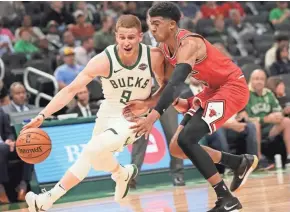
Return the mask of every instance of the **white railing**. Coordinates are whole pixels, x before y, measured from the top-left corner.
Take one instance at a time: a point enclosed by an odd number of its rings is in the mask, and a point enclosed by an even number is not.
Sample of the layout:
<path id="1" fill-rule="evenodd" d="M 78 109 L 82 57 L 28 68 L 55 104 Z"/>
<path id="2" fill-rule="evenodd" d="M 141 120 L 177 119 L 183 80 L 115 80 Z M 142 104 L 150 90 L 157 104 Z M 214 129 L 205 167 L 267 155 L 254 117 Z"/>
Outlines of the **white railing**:
<path id="1" fill-rule="evenodd" d="M 0 57 L 0 80 L 3 80 L 5 76 L 5 65 L 2 59 Z"/>
<path id="2" fill-rule="evenodd" d="M 40 102 L 41 98 L 43 98 L 49 101 L 53 98 L 54 95 L 56 95 L 58 91 L 59 87 L 55 77 L 42 71 L 32 67 L 27 67 L 24 72 L 23 81 L 24 79 L 24 84 L 27 90 L 28 91 L 33 94 L 36 95 L 35 102 L 36 107 L 40 107 Z M 36 89 L 31 87 L 28 79 L 29 73 L 32 73 L 43 77 L 48 79 L 52 81 L 54 86 L 53 96 L 52 96 L 49 95 L 42 92 L 40 92 Z"/>

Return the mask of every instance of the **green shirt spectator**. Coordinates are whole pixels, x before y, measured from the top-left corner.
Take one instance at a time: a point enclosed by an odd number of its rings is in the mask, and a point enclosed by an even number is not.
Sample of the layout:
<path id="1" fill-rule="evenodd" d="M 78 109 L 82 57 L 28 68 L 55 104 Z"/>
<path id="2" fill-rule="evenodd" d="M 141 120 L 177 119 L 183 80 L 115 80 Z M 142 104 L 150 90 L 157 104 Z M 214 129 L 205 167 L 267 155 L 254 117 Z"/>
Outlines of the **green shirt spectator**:
<path id="1" fill-rule="evenodd" d="M 277 2 L 277 8 L 272 9 L 269 16 L 269 20 L 270 20 L 272 24 L 280 24 L 284 22 L 290 16 L 290 12 L 288 8 L 288 2 Z"/>
<path id="2" fill-rule="evenodd" d="M 113 31 L 114 22 L 113 18 L 109 16 L 105 16 L 103 19 L 102 23 L 102 27 L 99 31 L 94 34 L 94 45 L 96 52 L 96 53 L 101 52 L 108 46 L 114 44 L 115 42 L 115 35 Z"/>
<path id="3" fill-rule="evenodd" d="M 23 29 L 24 30 L 21 30 L 19 34 L 20 34 L 21 39 L 16 42 L 14 46 L 14 50 L 15 52 L 24 53 L 31 53 L 38 52 L 39 50 L 31 41 L 31 36 L 29 32 L 27 30 Z"/>

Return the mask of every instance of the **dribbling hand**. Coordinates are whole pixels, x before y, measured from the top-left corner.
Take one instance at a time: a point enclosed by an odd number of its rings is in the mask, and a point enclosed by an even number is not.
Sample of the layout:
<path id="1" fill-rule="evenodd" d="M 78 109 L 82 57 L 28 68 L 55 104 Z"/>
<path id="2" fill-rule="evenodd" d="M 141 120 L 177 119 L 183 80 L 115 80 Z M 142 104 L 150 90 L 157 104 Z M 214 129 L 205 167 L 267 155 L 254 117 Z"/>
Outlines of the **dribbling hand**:
<path id="1" fill-rule="evenodd" d="M 22 132 L 26 130 L 26 129 L 33 128 L 38 128 L 43 123 L 44 119 L 45 118 L 41 115 L 37 115 L 36 117 L 31 120 L 28 124 L 24 125 L 21 131 Z"/>

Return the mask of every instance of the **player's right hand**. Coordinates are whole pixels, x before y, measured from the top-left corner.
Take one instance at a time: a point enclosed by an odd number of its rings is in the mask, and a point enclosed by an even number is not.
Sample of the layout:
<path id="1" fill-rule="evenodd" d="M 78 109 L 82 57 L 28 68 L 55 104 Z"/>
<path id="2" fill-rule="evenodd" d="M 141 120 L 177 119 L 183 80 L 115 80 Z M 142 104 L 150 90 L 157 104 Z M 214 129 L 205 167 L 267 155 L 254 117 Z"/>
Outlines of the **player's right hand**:
<path id="1" fill-rule="evenodd" d="M 26 130 L 26 129 L 33 128 L 38 128 L 43 123 L 44 119 L 45 118 L 41 115 L 37 115 L 36 117 L 31 120 L 28 124 L 24 125 L 21 131 L 22 132 Z"/>

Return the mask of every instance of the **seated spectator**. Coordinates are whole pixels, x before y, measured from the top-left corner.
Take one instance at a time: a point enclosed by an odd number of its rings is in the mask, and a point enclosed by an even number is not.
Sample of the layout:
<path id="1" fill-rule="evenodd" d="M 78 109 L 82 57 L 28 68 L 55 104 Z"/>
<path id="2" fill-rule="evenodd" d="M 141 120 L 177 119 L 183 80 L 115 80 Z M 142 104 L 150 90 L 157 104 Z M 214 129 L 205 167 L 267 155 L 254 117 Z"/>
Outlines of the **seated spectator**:
<path id="1" fill-rule="evenodd" d="M 257 132 L 257 140 L 259 144 L 261 144 L 261 140 L 264 139 L 273 138 L 281 134 L 283 135 L 283 139 L 285 144 L 289 162 L 290 157 L 290 119 L 283 116 L 281 107 L 278 101 L 273 93 L 269 89 L 265 88 L 266 78 L 266 73 L 262 70 L 254 70 L 250 78 L 250 84 L 249 82 L 250 91 L 250 97 L 249 102 L 245 110 L 245 112 L 240 116 L 246 120 L 248 119 L 254 122 L 256 126 Z M 258 145 L 258 155 L 261 159 L 261 146 L 262 145 Z"/>
<path id="2" fill-rule="evenodd" d="M 275 76 L 283 74 L 290 74 L 290 68 L 289 51 L 289 46 L 285 46 L 278 48 L 276 51 L 276 62 L 274 62 L 270 68 L 270 76 Z"/>
<path id="3" fill-rule="evenodd" d="M 3 82 L 3 81 L 0 80 L 0 107 L 2 107 L 2 106 L 10 104 L 10 100 L 9 93 Z"/>
<path id="4" fill-rule="evenodd" d="M 284 1 L 285 2 L 280 1 L 282 2 L 277 2 L 277 7 L 271 10 L 269 15 L 269 19 L 270 21 L 273 25 L 277 25 L 283 23 L 287 21 L 289 21 L 290 11 L 288 7 L 288 2 Z"/>
<path id="5" fill-rule="evenodd" d="M 207 2 L 201 6 L 201 11 L 203 18 L 209 18 L 214 19 L 222 14 L 221 6 L 217 5 L 218 4 L 214 1 L 209 1 Z"/>
<path id="6" fill-rule="evenodd" d="M 283 110 L 283 114 L 288 117 L 290 117 L 290 96 L 286 94 L 286 90 L 285 85 L 283 81 L 280 77 L 270 77 L 267 82 L 267 86 L 275 95 L 279 102 L 279 103 Z"/>
<path id="7" fill-rule="evenodd" d="M 243 8 L 240 3 L 233 1 L 230 1 L 223 3 L 221 6 L 220 10 L 225 18 L 231 17 L 230 16 L 230 12 L 233 10 L 237 10 L 238 14 L 242 17 L 246 16 L 245 15 L 244 9 Z"/>
<path id="8" fill-rule="evenodd" d="M 64 64 L 60 66 L 56 69 L 54 74 L 56 79 L 57 80 L 59 85 L 59 89 L 61 89 L 65 87 L 73 81 L 76 77 L 83 69 L 84 67 L 75 63 L 75 56 L 74 49 L 67 47 L 63 50 L 62 54 L 64 62 Z"/>
<path id="9" fill-rule="evenodd" d="M 4 35 L 8 36 L 11 42 L 14 42 L 15 38 L 13 34 L 10 30 L 11 29 L 5 28 L 4 29 L 4 24 L 3 19 L 0 15 L 0 35 Z"/>
<path id="10" fill-rule="evenodd" d="M 79 117 L 88 117 L 95 116 L 97 111 L 98 111 L 99 107 L 95 104 L 89 102 L 90 100 L 89 95 L 89 91 L 87 87 L 82 88 L 84 89 L 78 90 L 80 91 L 76 94 L 76 98 L 75 96 L 77 102 L 76 106 L 68 110 L 67 113 L 77 113 Z"/>
<path id="11" fill-rule="evenodd" d="M 0 33 L 0 58 L 5 54 L 9 54 L 14 52 L 14 47 L 13 49 L 12 43 L 10 39 L 7 35 L 1 35 Z"/>
<path id="12" fill-rule="evenodd" d="M 49 8 L 44 16 L 43 22 L 43 26 L 45 26 L 47 25 L 49 21 L 53 20 L 57 22 L 59 26 L 59 30 L 63 32 L 65 29 L 67 24 L 70 24 L 74 22 L 74 20 L 72 16 L 63 9 L 64 5 L 64 3 L 60 1 L 52 1 L 50 4 L 50 8 Z"/>
<path id="13" fill-rule="evenodd" d="M 202 17 L 202 14 L 199 7 L 194 3 L 192 2 L 183 1 L 179 1 L 179 7 L 184 16 L 190 18 L 195 25 Z"/>
<path id="14" fill-rule="evenodd" d="M 36 43 L 40 40 L 45 39 L 45 35 L 43 33 L 40 29 L 39 27 L 33 26 L 32 27 L 32 23 L 31 16 L 27 15 L 26 15 L 23 17 L 22 26 L 18 28 L 15 32 L 15 36 L 16 40 L 20 40 L 20 31 L 24 29 L 28 31 L 29 32 L 31 37 L 31 41 L 32 43 Z"/>
<path id="15" fill-rule="evenodd" d="M 61 40 L 60 33 L 58 30 L 58 26 L 57 22 L 52 20 L 52 21 L 49 22 L 47 26 L 47 30 L 46 39 L 48 40 L 49 44 L 49 50 L 51 51 L 60 49 L 63 45 Z"/>
<path id="16" fill-rule="evenodd" d="M 249 23 L 248 22 L 244 22 L 240 13 L 238 10 L 235 9 L 230 11 L 230 18 L 232 21 L 233 25 L 229 26 L 228 29 L 228 35 L 234 38 L 236 41 L 238 45 L 236 46 L 238 47 L 240 51 L 242 56 L 247 56 L 248 54 L 247 50 L 244 48 L 244 44 L 249 42 L 253 39 L 256 34 L 255 28 Z"/>
<path id="17" fill-rule="evenodd" d="M 11 84 L 9 92 L 11 97 L 11 103 L 7 105 L 2 107 L 5 112 L 5 113 L 9 114 L 10 113 L 21 112 L 28 111 L 35 108 L 36 107 L 27 103 L 28 99 L 27 98 L 27 93 L 25 88 L 23 84 L 19 82 L 13 82 L 15 83 Z"/>
<path id="18" fill-rule="evenodd" d="M 78 1 L 80 2 L 76 2 L 76 8 L 77 10 L 81 10 L 84 14 L 85 18 L 86 21 L 93 24 L 96 28 L 100 28 L 99 27 L 101 20 L 100 15 L 97 11 L 95 7 L 90 3 L 82 1 Z"/>
<path id="19" fill-rule="evenodd" d="M 211 36 L 220 37 L 225 43 L 227 40 L 227 33 L 225 29 L 225 24 L 223 16 L 220 15 L 218 16 L 214 19 L 214 26 L 213 31 L 212 31 L 208 34 Z"/>
<path id="20" fill-rule="evenodd" d="M 85 17 L 84 13 L 80 10 L 77 10 L 74 14 L 76 24 L 69 25 L 68 28 L 71 31 L 75 38 L 80 40 L 85 37 L 89 37 L 93 36 L 95 30 L 92 24 L 90 23 L 86 23 Z"/>
<path id="21" fill-rule="evenodd" d="M 0 176 L 0 203 L 9 203 L 9 200 L 6 194 L 5 188 L 4 188 L 3 184 L 9 182 L 8 169 L 8 155 L 15 150 L 15 140 L 13 132 L 10 125 L 9 116 L 5 113 L 4 112 L 2 108 L 0 108 L 0 171 L 1 169 Z M 27 185 L 31 180 L 33 168 L 33 165 L 25 163 L 24 162 L 22 174 L 21 172 L 22 178 L 20 184 L 18 185 L 16 189 L 18 193 L 18 195 L 17 199 L 20 201 L 25 201 L 25 197 L 27 190 Z"/>
<path id="22" fill-rule="evenodd" d="M 18 53 L 26 53 L 28 60 L 30 57 L 29 53 L 30 54 L 34 53 L 39 52 L 39 48 L 34 45 L 31 41 L 31 35 L 29 31 L 25 29 L 22 29 L 19 34 L 20 36 L 20 40 L 17 41 L 14 46 L 14 51 Z"/>
<path id="23" fill-rule="evenodd" d="M 112 17 L 108 16 L 104 16 L 102 20 L 102 28 L 94 34 L 94 45 L 96 52 L 97 53 L 102 52 L 106 47 L 115 43 L 114 25 L 114 21 Z"/>
<path id="24" fill-rule="evenodd" d="M 77 45 L 77 41 L 76 41 L 74 36 L 73 36 L 72 32 L 68 31 L 66 31 L 65 33 L 64 31 L 63 38 L 63 47 L 59 50 L 61 51 L 59 51 L 61 55 L 63 51 L 66 47 L 75 48 Z"/>
<path id="25" fill-rule="evenodd" d="M 275 38 L 276 41 L 270 49 L 266 52 L 265 59 L 265 68 L 268 70 L 273 63 L 276 62 L 276 50 L 281 47 L 285 46 L 289 46 L 289 39 L 288 35 L 280 34 L 278 34 Z"/>
<path id="26" fill-rule="evenodd" d="M 92 37 L 87 37 L 89 38 L 83 38 L 82 41 L 82 45 L 80 46 L 75 48 L 74 53 L 75 51 L 75 59 L 77 64 L 84 66 L 86 66 L 90 59 L 95 55 L 94 48 L 94 42 Z"/>

